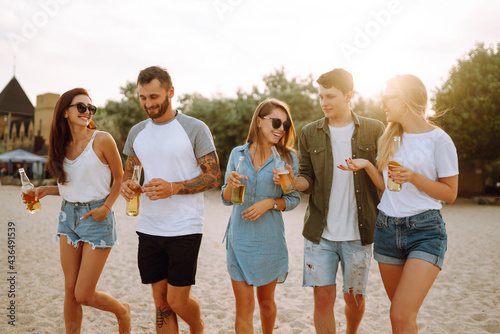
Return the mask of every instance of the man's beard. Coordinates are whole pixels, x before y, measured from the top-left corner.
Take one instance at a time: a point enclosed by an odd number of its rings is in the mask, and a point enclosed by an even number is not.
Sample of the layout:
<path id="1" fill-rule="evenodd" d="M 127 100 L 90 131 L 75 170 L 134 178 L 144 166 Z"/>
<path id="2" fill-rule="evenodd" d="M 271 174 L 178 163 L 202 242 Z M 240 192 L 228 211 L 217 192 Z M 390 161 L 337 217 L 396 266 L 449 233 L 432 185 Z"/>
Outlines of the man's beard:
<path id="1" fill-rule="evenodd" d="M 150 118 L 154 120 L 159 118 L 165 114 L 167 110 L 170 105 L 170 102 L 167 96 L 165 99 L 165 100 L 159 107 L 158 113 L 154 114 L 150 114 L 147 110 L 145 110 Z M 155 105 L 154 107 L 156 107 Z"/>

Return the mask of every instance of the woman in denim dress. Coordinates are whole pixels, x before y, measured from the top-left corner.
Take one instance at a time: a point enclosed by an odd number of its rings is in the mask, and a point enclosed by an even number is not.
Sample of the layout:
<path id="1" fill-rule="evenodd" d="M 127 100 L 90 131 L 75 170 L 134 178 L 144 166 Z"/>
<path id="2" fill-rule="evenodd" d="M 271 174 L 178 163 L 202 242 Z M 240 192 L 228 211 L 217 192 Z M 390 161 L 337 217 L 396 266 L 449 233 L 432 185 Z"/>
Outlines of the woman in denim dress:
<path id="1" fill-rule="evenodd" d="M 447 246 L 447 236 L 444 223 L 440 211 L 443 202 L 451 204 L 456 200 L 458 189 L 458 161 L 456 149 L 450 137 L 441 129 L 431 124 L 426 118 L 426 112 L 428 101 L 426 88 L 420 79 L 412 75 L 398 75 L 388 81 L 382 100 L 388 123 L 385 133 L 380 137 L 377 164 L 378 169 L 369 162 L 361 159 L 347 160 L 347 165 L 338 168 L 354 171 L 364 167 L 378 188 L 383 191 L 374 237 L 374 258 L 378 261 L 380 273 L 387 294 L 391 302 L 390 316 L 393 333 L 417 333 L 417 314 L 426 296 L 442 267 Z M 388 169 L 389 162 L 396 153 L 402 158 L 402 167 Z M 402 185 L 399 191 L 386 190 L 385 186 L 390 178 L 394 183 Z M 402 139 L 398 150 L 393 144 L 396 136 Z"/>
<path id="2" fill-rule="evenodd" d="M 76 88 L 64 93 L 59 99 L 55 107 L 50 135 L 48 169 L 57 181 L 58 186 L 40 186 L 35 191 L 36 198 L 40 199 L 48 195 L 59 195 L 63 197 L 57 233 L 60 241 L 60 257 L 65 280 L 64 321 L 67 333 L 81 333 L 83 305 L 114 313 L 118 321 L 119 333 L 130 333 L 131 329 L 129 304 L 120 302 L 107 293 L 94 290 L 108 256 L 116 241 L 116 232 L 114 214 L 111 209 L 119 194 L 123 172 L 121 161 L 115 142 L 111 135 L 105 132 L 97 131 L 91 116 L 96 112 L 96 107 L 92 105 L 88 92 L 82 88 Z M 111 187 L 111 174 L 114 181 Z"/>
<path id="3" fill-rule="evenodd" d="M 245 179 L 245 187 L 244 202 L 240 205 L 234 205 L 226 232 L 227 266 L 236 300 L 236 312 L 235 329 L 236 333 L 253 333 L 254 287 L 256 287 L 263 333 L 272 333 L 277 313 L 274 298 L 276 284 L 284 282 L 288 272 L 288 254 L 281 211 L 293 210 L 299 203 L 301 198 L 296 190 L 285 195 L 280 186 L 274 184 L 272 169 L 275 167 L 271 147 L 275 146 L 280 154 L 292 167 L 296 174 L 298 170 L 297 154 L 292 150 L 295 140 L 295 131 L 288 106 L 284 102 L 274 99 L 269 99 L 262 102 L 257 108 L 253 116 L 245 145 L 234 148 L 231 153 L 226 171 L 226 177 L 221 194 L 224 205 L 231 205 L 231 191 L 240 184 L 240 179 Z M 245 157 L 245 175 L 237 174 L 236 169 L 240 155 Z"/>

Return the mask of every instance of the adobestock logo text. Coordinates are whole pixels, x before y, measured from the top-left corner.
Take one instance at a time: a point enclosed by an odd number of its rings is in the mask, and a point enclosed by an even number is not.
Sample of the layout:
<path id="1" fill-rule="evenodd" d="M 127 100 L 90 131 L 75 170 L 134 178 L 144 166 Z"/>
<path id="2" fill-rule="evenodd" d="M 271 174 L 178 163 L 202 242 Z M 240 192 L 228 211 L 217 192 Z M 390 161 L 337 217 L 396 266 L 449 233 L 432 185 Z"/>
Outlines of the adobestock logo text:
<path id="1" fill-rule="evenodd" d="M 36 37 L 40 30 L 44 28 L 50 21 L 54 17 L 59 13 L 61 5 L 67 4 L 71 0 L 40 0 L 38 3 L 38 10 L 29 18 L 23 17 L 20 33 L 21 34 L 10 32 L 7 36 L 11 45 L 16 53 L 21 45 L 25 44 Z"/>
<path id="2" fill-rule="evenodd" d="M 387 27 L 391 23 L 393 15 L 400 14 L 403 10 L 403 9 L 399 0 L 390 0 L 387 5 L 387 9 L 383 9 L 378 11 L 371 11 L 369 15 L 373 18 L 365 24 L 363 28 L 357 27 L 354 28 L 354 37 L 352 43 L 342 42 L 340 44 L 341 51 L 348 62 L 351 62 L 353 54 L 360 54 L 362 49 L 366 48 L 371 43 L 372 39 L 379 35 L 383 28 Z"/>

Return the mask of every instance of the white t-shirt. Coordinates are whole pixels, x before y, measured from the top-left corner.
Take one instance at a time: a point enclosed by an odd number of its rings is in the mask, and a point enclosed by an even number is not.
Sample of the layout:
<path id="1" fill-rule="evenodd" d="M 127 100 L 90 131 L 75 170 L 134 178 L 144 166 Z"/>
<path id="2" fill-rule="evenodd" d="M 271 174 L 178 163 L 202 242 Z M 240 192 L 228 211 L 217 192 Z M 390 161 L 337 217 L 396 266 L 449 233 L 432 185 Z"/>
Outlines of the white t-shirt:
<path id="1" fill-rule="evenodd" d="M 196 160 L 216 150 L 215 149 L 212 136 L 206 124 L 194 118 L 178 113 L 176 117 L 164 123 L 156 123 L 149 119 L 139 123 L 130 130 L 123 152 L 129 156 L 136 156 L 142 164 L 144 175 L 144 184 L 155 178 L 159 178 L 169 182 L 177 182 L 189 180 L 199 176 L 202 172 Z M 203 193 L 188 195 L 176 195 L 168 198 L 152 201 L 142 193 L 141 198 L 139 216 L 136 230 L 142 233 L 159 236 L 178 236 L 202 233 L 202 227 L 204 218 L 203 201 Z"/>
<path id="2" fill-rule="evenodd" d="M 322 237 L 331 241 L 351 241 L 360 239 L 355 193 L 354 192 L 354 184 L 353 173 L 349 171 L 345 171 L 335 168 L 333 175 L 331 190 L 329 201 L 329 209 L 327 219 L 327 225 L 323 232 Z M 354 123 L 341 128 L 329 126 L 333 157 L 333 162 L 334 166 L 345 163 L 345 159 L 352 157 L 352 147 L 351 145 L 354 128 Z"/>
<path id="3" fill-rule="evenodd" d="M 450 137 L 441 129 L 437 128 L 429 132 L 416 134 L 407 133 L 403 133 L 402 141 L 400 148 L 404 166 L 436 182 L 439 178 L 450 177 L 458 174 L 458 161 L 456 149 Z M 442 206 L 441 202 L 431 197 L 419 190 L 411 183 L 404 183 L 401 190 L 397 192 L 390 191 L 386 189 L 378 206 L 379 210 L 392 217 L 406 217 L 416 215 L 429 210 L 439 210 Z M 383 172 L 384 181 L 387 186 L 387 167 Z"/>

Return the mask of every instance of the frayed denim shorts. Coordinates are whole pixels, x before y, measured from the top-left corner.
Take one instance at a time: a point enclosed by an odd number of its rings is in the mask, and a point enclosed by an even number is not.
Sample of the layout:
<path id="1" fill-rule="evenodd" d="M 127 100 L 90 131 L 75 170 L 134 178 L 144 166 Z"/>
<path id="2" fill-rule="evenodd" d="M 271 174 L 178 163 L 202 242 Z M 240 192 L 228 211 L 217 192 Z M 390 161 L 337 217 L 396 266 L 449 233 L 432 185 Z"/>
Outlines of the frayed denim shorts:
<path id="1" fill-rule="evenodd" d="M 92 245 L 92 249 L 99 248 L 109 248 L 114 246 L 117 240 L 116 233 L 116 225 L 113 210 L 110 211 L 104 220 L 96 220 L 91 216 L 82 220 L 80 218 L 93 209 L 101 207 L 107 198 L 85 203 L 75 203 L 62 200 L 61 209 L 59 216 L 59 223 L 57 232 L 57 236 L 66 235 L 69 243 L 77 247 L 79 242 L 86 242 Z"/>
<path id="2" fill-rule="evenodd" d="M 316 244 L 304 238 L 303 287 L 310 286 L 326 286 L 336 284 L 336 278 L 339 265 L 340 263 L 343 275 L 343 292 L 348 294 L 351 290 L 355 294 L 366 296 L 366 291 L 372 253 L 372 245 L 362 245 L 360 240 L 348 241 L 331 241 L 321 237 L 320 243 Z"/>
<path id="3" fill-rule="evenodd" d="M 429 262 L 442 269 L 445 254 L 447 247 L 447 234 L 445 228 L 445 224 L 439 210 L 430 210 L 417 215 L 406 217 L 391 217 L 380 211 L 377 219 L 374 236 L 374 257 L 378 262 L 397 265 L 402 265 L 410 258 L 416 258 Z"/>

